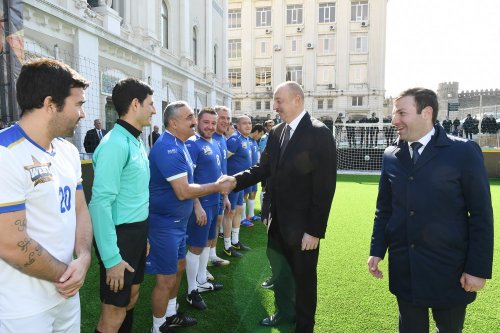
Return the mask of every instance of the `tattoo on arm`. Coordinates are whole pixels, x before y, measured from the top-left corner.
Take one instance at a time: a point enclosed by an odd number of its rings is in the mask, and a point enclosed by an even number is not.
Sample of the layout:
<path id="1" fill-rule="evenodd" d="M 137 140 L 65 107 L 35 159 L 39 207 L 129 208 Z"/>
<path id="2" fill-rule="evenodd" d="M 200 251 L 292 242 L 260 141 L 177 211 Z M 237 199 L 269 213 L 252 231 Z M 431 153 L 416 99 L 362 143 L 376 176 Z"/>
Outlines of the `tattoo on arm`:
<path id="1" fill-rule="evenodd" d="M 21 231 L 22 232 L 26 230 L 26 219 L 22 219 L 24 220 L 17 220 L 13 223 L 17 226 L 18 226 L 18 231 Z"/>

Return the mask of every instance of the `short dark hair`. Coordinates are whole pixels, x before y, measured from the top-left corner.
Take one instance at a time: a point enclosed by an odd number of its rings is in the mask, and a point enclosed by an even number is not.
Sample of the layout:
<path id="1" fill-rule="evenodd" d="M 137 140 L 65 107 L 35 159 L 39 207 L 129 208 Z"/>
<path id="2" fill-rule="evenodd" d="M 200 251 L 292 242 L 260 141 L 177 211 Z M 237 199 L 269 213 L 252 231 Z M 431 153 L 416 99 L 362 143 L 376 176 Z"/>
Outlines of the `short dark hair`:
<path id="1" fill-rule="evenodd" d="M 168 128 L 169 122 L 172 119 L 177 115 L 177 110 L 182 107 L 189 107 L 188 103 L 184 101 L 176 101 L 167 105 L 164 111 L 163 118 L 164 116 L 164 124 L 165 128 Z"/>
<path id="2" fill-rule="evenodd" d="M 134 78 L 127 78 L 121 80 L 117 82 L 113 89 L 112 94 L 112 101 L 114 105 L 119 117 L 121 117 L 127 114 L 130 105 L 135 97 L 142 104 L 148 95 L 153 95 L 154 92 L 150 86 L 144 82 Z"/>
<path id="3" fill-rule="evenodd" d="M 415 88 L 407 89 L 398 95 L 394 100 L 397 100 L 403 97 L 409 96 L 413 96 L 415 100 L 417 112 L 419 115 L 425 107 L 431 107 L 433 111 L 432 118 L 432 122 L 435 123 L 437 118 L 439 108 L 437 96 L 435 92 L 429 89 L 417 87 Z"/>
<path id="4" fill-rule="evenodd" d="M 201 109 L 201 110 L 198 114 L 198 120 L 201 119 L 204 114 L 211 114 L 217 116 L 218 116 L 217 112 L 213 109 L 215 108 L 207 107 L 205 107 Z"/>
<path id="5" fill-rule="evenodd" d="M 65 100 L 70 94 L 71 88 L 81 88 L 86 89 L 90 83 L 80 74 L 66 64 L 60 61 L 48 58 L 38 58 L 25 63 L 22 67 L 16 85 L 16 93 L 17 101 L 21 110 L 21 117 L 26 113 L 43 106 L 44 101 L 46 97 L 50 96 L 57 107 L 58 112 L 63 110 Z"/>
<path id="6" fill-rule="evenodd" d="M 258 132 L 264 132 L 264 128 L 261 124 L 257 124 L 252 127 L 251 133 Z"/>

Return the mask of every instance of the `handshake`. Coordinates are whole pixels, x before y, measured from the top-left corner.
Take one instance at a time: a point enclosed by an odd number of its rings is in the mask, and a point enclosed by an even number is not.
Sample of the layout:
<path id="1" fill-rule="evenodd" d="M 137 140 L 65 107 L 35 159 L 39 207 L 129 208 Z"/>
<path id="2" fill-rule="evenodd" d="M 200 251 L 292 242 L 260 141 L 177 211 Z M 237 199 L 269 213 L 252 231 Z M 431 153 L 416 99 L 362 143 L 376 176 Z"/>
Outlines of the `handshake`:
<path id="1" fill-rule="evenodd" d="M 227 195 L 235 188 L 237 183 L 235 177 L 226 175 L 222 175 L 215 183 L 218 187 L 219 188 L 219 192 L 223 194 L 223 195 Z"/>

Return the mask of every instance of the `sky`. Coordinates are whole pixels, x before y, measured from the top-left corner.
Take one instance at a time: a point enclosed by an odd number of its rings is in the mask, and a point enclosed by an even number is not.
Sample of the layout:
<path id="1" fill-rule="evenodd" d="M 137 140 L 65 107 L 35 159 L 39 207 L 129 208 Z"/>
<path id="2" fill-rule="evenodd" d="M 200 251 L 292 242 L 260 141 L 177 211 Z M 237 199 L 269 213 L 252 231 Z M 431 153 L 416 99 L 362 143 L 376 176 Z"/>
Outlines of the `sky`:
<path id="1" fill-rule="evenodd" d="M 416 86 L 437 90 L 439 82 L 459 81 L 459 91 L 465 90 L 500 89 L 500 0 L 388 0 L 387 7 L 386 74 L 385 78 L 386 96 L 394 96 L 405 89 Z"/>

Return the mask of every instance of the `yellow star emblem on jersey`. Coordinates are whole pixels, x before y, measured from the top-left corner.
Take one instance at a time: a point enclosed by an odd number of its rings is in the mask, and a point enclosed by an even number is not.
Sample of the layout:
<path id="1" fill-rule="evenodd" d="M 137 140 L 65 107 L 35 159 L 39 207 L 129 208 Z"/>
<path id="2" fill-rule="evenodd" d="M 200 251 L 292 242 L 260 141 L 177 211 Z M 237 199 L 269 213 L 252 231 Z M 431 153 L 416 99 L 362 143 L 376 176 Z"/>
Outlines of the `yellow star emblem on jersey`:
<path id="1" fill-rule="evenodd" d="M 34 186 L 37 186 L 39 184 L 51 181 L 53 180 L 53 176 L 50 170 L 51 162 L 43 163 L 39 161 L 32 155 L 33 164 L 24 166 L 24 169 L 30 173 L 31 179 L 34 183 Z"/>

